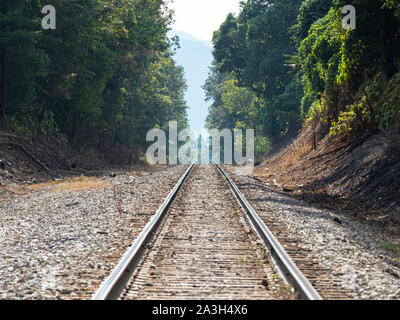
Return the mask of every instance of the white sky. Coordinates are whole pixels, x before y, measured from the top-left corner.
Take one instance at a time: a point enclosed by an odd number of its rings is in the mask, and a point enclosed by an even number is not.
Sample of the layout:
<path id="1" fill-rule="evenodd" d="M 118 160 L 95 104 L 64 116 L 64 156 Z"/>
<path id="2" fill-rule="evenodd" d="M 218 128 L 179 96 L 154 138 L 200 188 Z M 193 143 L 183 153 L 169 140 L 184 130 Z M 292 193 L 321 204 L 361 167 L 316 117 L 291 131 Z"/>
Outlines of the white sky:
<path id="1" fill-rule="evenodd" d="M 233 13 L 238 14 L 240 0 L 172 0 L 168 7 L 175 10 L 174 18 L 176 21 L 172 28 L 178 30 L 191 34 L 197 38 L 208 41 L 211 41 L 213 32 L 216 31 L 225 19 L 228 13 L 232 12 Z"/>

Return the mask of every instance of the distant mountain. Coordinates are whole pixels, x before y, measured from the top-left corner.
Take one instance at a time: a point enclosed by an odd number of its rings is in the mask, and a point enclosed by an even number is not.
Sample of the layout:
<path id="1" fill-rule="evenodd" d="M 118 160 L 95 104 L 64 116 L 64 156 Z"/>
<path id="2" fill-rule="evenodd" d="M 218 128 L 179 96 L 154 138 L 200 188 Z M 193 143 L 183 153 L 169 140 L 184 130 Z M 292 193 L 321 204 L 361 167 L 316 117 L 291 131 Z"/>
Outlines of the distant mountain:
<path id="1" fill-rule="evenodd" d="M 188 113 L 189 117 L 189 123 L 192 130 L 199 134 L 204 127 L 208 111 L 208 103 L 204 102 L 205 96 L 203 89 L 201 88 L 208 76 L 209 68 L 212 61 L 212 47 L 211 43 L 205 41 L 197 38 L 192 35 L 179 31 L 172 30 L 169 35 L 171 37 L 177 35 L 180 39 L 180 48 L 174 56 L 174 60 L 180 65 L 184 67 L 185 75 L 186 81 L 187 79 L 188 89 L 186 95 L 186 100 L 189 107 Z"/>

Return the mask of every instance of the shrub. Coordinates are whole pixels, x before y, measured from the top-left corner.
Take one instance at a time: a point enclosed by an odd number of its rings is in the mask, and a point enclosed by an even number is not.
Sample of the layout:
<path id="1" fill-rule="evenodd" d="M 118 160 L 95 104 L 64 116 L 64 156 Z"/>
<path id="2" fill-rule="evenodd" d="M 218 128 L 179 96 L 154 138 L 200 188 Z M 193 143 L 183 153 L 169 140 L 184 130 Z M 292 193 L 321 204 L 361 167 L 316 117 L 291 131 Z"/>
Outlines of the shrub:
<path id="1" fill-rule="evenodd" d="M 337 137 L 340 136 L 345 136 L 350 134 L 355 131 L 362 130 L 371 120 L 371 114 L 366 101 L 366 97 L 364 96 L 361 101 L 361 102 L 353 104 L 347 106 L 346 111 L 340 113 L 338 117 L 337 121 L 333 122 L 330 128 L 330 134 Z"/>
<path id="2" fill-rule="evenodd" d="M 387 88 L 376 105 L 377 113 L 377 121 L 380 129 L 384 129 L 391 126 L 398 128 L 400 127 L 400 73 L 397 73 L 388 84 Z"/>
<path id="3" fill-rule="evenodd" d="M 262 155 L 270 151 L 271 147 L 271 143 L 269 139 L 265 137 L 260 136 L 256 136 L 255 139 L 255 155 Z"/>

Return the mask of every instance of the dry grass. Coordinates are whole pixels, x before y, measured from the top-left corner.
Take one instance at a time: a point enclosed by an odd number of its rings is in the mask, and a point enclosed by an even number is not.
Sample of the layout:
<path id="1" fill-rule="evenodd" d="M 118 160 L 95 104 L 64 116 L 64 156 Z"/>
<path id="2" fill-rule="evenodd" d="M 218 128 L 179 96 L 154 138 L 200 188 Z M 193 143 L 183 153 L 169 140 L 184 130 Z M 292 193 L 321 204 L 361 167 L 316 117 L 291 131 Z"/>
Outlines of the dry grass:
<path id="1" fill-rule="evenodd" d="M 21 194 L 23 190 L 16 184 L 15 183 L 11 183 L 7 185 L 0 185 L 0 191 L 5 192 L 7 192 L 15 194 Z"/>
<path id="2" fill-rule="evenodd" d="M 73 178 L 67 178 L 61 181 L 52 181 L 44 183 L 40 183 L 24 187 L 28 190 L 32 190 L 37 191 L 42 190 L 47 188 L 51 188 L 57 191 L 79 191 L 95 189 L 102 189 L 111 187 L 111 185 L 105 181 L 94 178 L 91 178 L 84 176 Z"/>
<path id="3" fill-rule="evenodd" d="M 55 185 L 60 184 L 63 182 L 61 181 L 48 181 L 50 182 L 40 183 L 34 184 L 23 187 L 28 190 L 35 191 L 39 191 L 50 187 Z"/>
<path id="4" fill-rule="evenodd" d="M 279 164 L 279 168 L 283 169 L 287 168 L 296 164 L 302 159 L 309 153 L 310 153 L 312 149 L 312 145 L 300 145 L 292 148 L 285 156 L 280 159 Z"/>
<path id="5" fill-rule="evenodd" d="M 297 165 L 301 161 L 311 156 L 315 156 L 326 149 L 326 147 L 330 145 L 330 140 L 329 136 L 324 136 L 323 132 L 324 130 L 319 126 L 314 130 L 310 125 L 300 132 L 298 136 L 288 145 L 284 149 L 279 152 L 268 158 L 263 162 L 263 166 L 280 170 L 286 170 Z M 313 151 L 313 140 L 314 136 L 316 138 L 317 148 Z"/>
<path id="6" fill-rule="evenodd" d="M 307 182 L 310 173 L 306 171 L 309 167 L 309 157 L 313 156 L 325 149 L 323 146 L 326 141 L 326 137 L 318 141 L 318 146 L 316 150 L 313 150 L 313 128 L 307 127 L 288 145 L 285 148 L 266 159 L 261 166 L 255 168 L 254 175 L 267 182 L 273 184 L 283 185 L 291 188 L 296 185 L 301 185 Z"/>

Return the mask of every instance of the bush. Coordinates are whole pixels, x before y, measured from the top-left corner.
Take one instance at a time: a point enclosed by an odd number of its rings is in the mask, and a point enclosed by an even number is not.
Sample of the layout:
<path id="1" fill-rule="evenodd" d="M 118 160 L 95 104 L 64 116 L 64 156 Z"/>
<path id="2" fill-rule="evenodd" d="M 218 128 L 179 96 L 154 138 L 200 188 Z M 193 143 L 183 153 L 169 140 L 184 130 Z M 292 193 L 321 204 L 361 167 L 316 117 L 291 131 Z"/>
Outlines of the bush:
<path id="1" fill-rule="evenodd" d="M 68 139 L 66 135 L 62 134 L 55 120 L 54 121 L 54 116 L 53 112 L 49 111 L 46 111 L 43 118 L 41 125 L 39 129 L 40 133 L 45 136 L 51 137 L 56 139 L 59 144 L 66 146 L 68 143 Z"/>
<path id="2" fill-rule="evenodd" d="M 314 123 L 317 122 L 322 121 L 327 124 L 328 115 L 327 117 L 328 109 L 328 104 L 326 99 L 324 97 L 313 102 L 309 109 L 305 120 L 305 125 L 309 125 L 314 122 Z"/>
<path id="3" fill-rule="evenodd" d="M 397 73 L 391 80 L 385 90 L 382 89 L 381 79 L 379 74 L 367 81 L 363 87 L 359 90 L 355 103 L 347 106 L 345 111 L 341 112 L 337 120 L 332 125 L 330 132 L 333 136 L 347 135 L 353 132 L 361 131 L 368 127 L 383 130 L 389 127 L 400 128 L 400 73 Z"/>
<path id="4" fill-rule="evenodd" d="M 361 101 L 361 102 L 353 104 L 347 106 L 346 111 L 340 113 L 337 121 L 333 122 L 330 130 L 330 134 L 334 136 L 345 136 L 350 134 L 355 131 L 362 130 L 371 120 L 371 115 L 370 111 L 367 106 L 366 97 L 364 96 Z"/>
<path id="5" fill-rule="evenodd" d="M 265 137 L 260 136 L 256 136 L 255 139 L 255 155 L 260 156 L 258 155 L 262 155 L 270 151 L 271 147 L 271 143 L 269 139 Z"/>
<path id="6" fill-rule="evenodd" d="M 384 129 L 390 126 L 398 128 L 400 127 L 400 73 L 397 73 L 388 84 L 387 88 L 376 105 L 377 113 L 377 119 L 378 125 L 380 129 Z"/>
<path id="7" fill-rule="evenodd" d="M 5 124 L 14 132 L 17 134 L 26 136 L 31 137 L 35 135 L 37 127 L 37 123 L 34 121 L 32 116 L 28 114 L 11 114 L 13 115 L 8 115 L 5 120 Z"/>
<path id="8" fill-rule="evenodd" d="M 34 112 L 27 109 L 25 112 L 21 112 L 8 115 L 5 120 L 5 124 L 14 132 L 17 134 L 29 137 L 32 137 L 39 133 L 45 136 L 50 137 L 56 139 L 58 143 L 65 146 L 68 144 L 68 140 L 66 136 L 61 133 L 54 119 L 53 113 L 50 111 L 46 111 L 43 118 L 40 128 L 38 123 L 37 116 Z"/>

